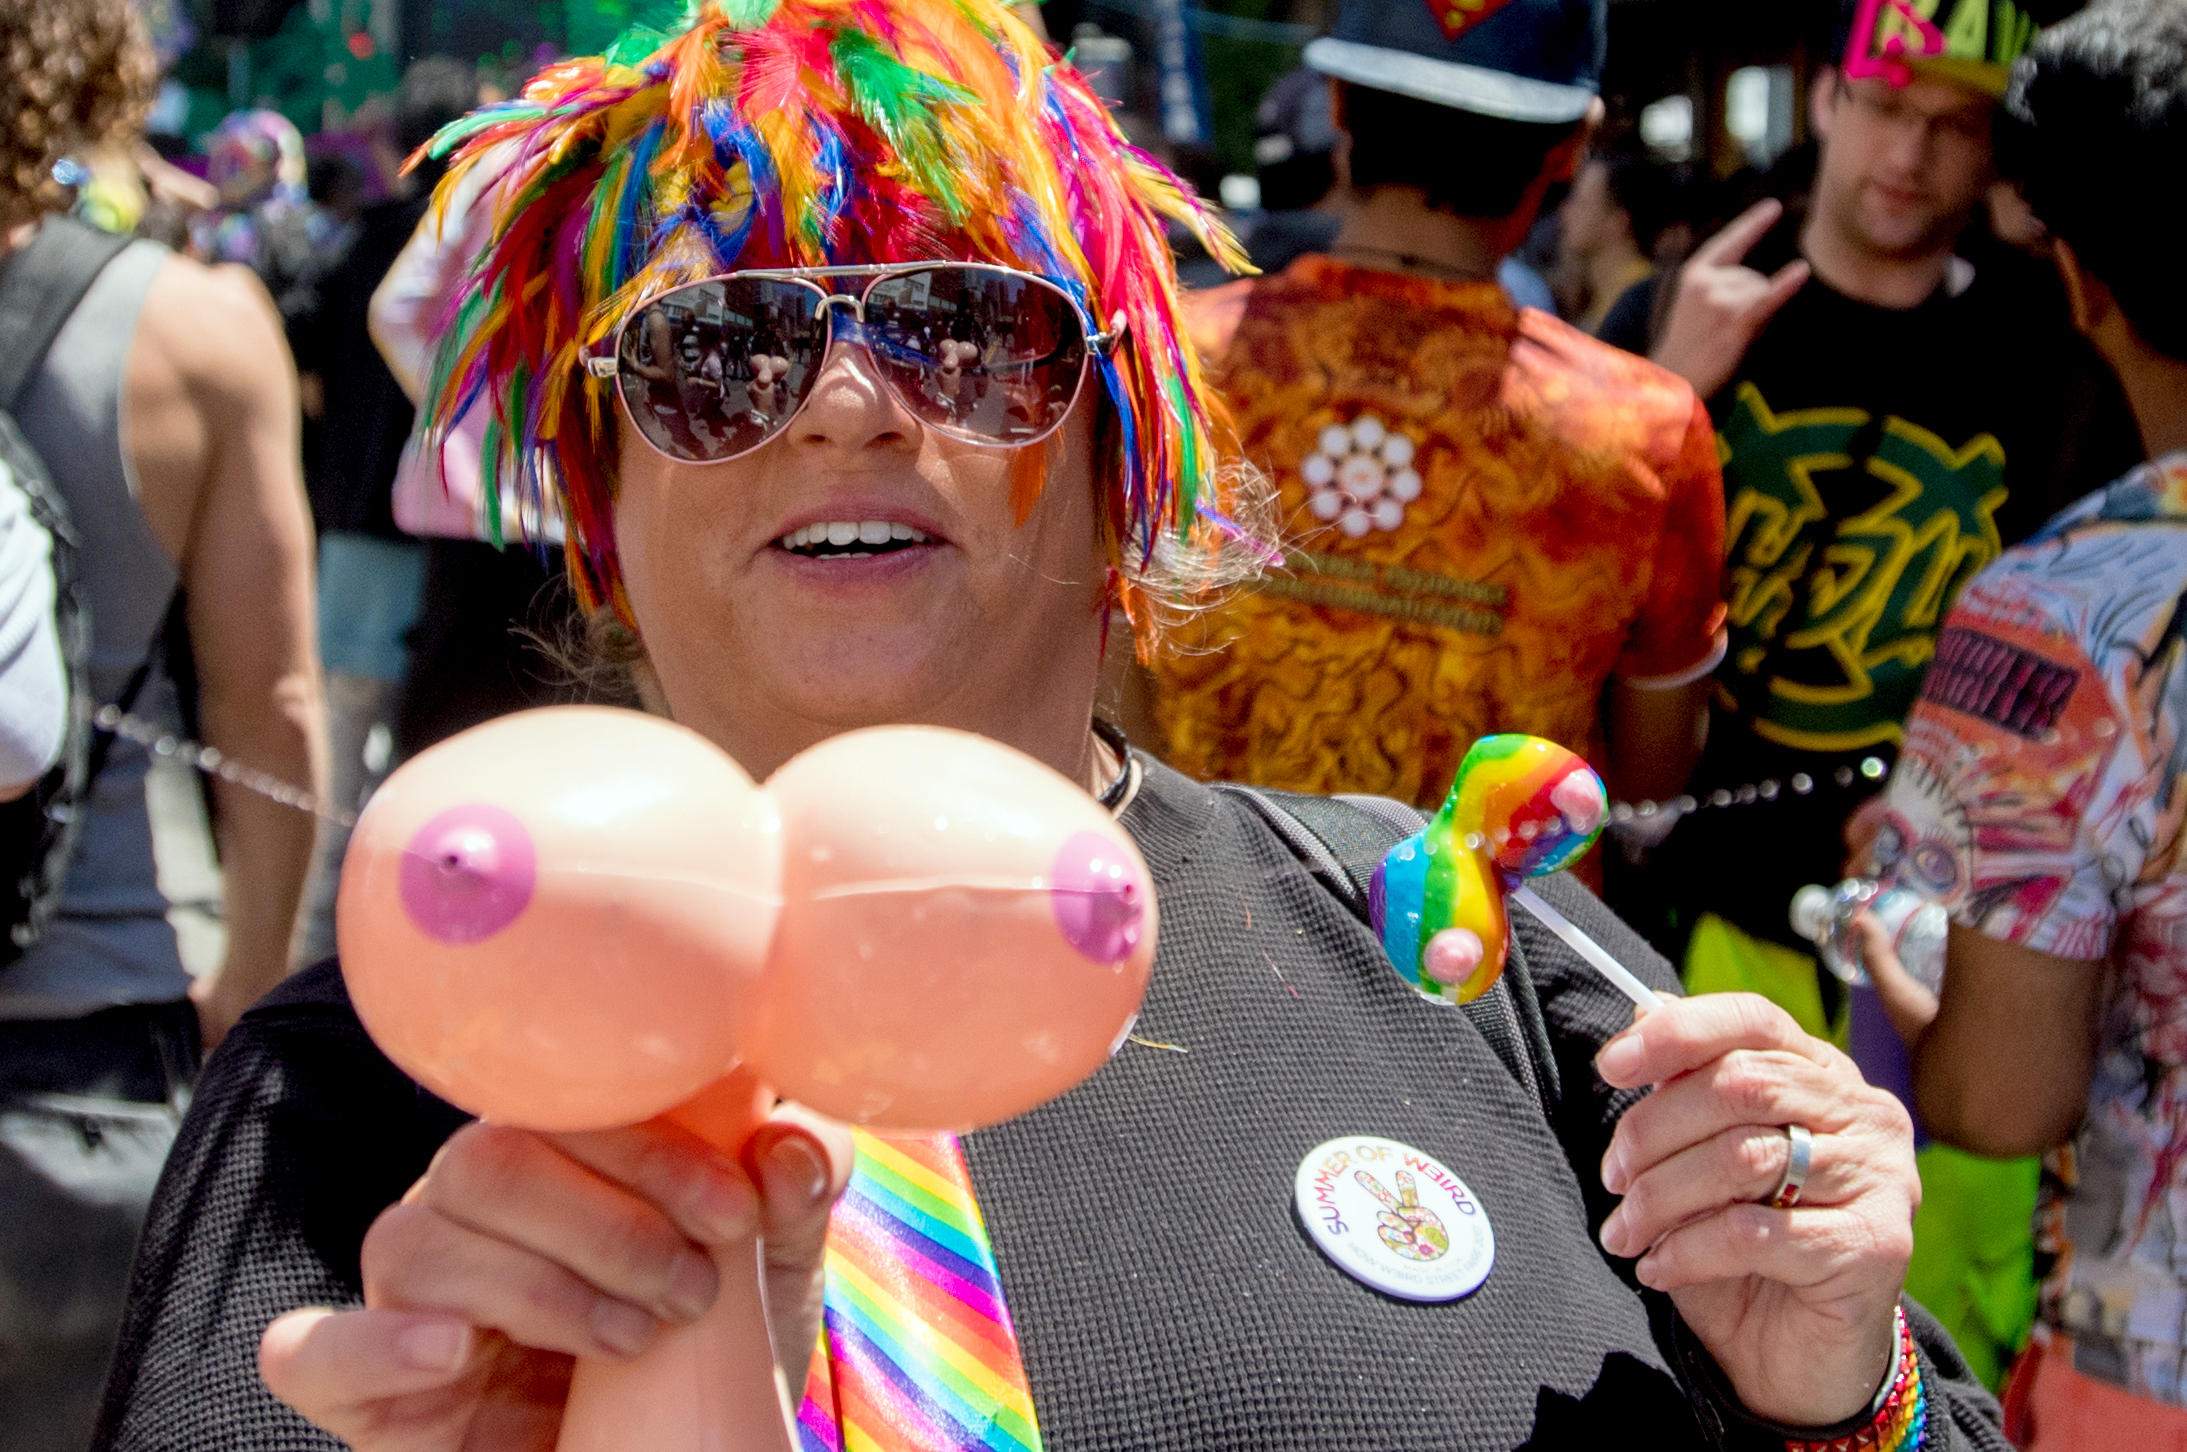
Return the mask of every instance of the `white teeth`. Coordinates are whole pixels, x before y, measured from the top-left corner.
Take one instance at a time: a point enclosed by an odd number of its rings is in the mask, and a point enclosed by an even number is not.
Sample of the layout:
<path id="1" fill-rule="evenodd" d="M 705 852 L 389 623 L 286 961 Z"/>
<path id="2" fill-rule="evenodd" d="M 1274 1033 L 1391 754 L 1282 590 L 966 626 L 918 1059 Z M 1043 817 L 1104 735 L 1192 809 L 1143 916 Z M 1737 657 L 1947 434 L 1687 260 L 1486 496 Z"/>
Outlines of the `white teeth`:
<path id="1" fill-rule="evenodd" d="M 927 543 L 932 539 L 922 531 L 901 522 L 868 520 L 859 522 L 841 521 L 808 524 L 786 534 L 776 542 L 783 548 L 791 550 L 805 549 L 823 544 L 840 549 L 856 544 L 879 545 L 894 542 Z"/>

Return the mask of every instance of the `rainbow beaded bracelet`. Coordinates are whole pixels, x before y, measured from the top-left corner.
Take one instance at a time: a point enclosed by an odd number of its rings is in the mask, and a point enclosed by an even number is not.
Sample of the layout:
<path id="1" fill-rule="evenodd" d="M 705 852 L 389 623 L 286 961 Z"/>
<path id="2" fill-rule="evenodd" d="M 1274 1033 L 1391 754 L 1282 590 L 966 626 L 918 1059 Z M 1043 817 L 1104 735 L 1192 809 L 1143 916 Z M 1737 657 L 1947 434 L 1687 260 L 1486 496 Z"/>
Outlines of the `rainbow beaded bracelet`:
<path id="1" fill-rule="evenodd" d="M 1917 1353 L 1903 1309 L 1896 1313 L 1897 1354 L 1894 1371 L 1871 1419 L 1859 1429 L 1821 1440 L 1785 1439 L 1785 1452 L 1906 1452 L 1921 1445 L 1926 1425 L 1926 1397 Z"/>

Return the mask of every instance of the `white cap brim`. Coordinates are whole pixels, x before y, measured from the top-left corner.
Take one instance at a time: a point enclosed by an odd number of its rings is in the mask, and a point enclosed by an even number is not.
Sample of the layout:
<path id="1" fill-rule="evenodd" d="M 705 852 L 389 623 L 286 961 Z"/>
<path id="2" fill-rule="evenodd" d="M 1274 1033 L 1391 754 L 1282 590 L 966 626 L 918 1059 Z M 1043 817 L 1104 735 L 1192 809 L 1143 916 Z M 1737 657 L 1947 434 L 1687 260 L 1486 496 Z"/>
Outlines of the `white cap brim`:
<path id="1" fill-rule="evenodd" d="M 1316 71 L 1341 80 L 1479 114 L 1517 122 L 1549 124 L 1574 123 L 1585 116 L 1598 93 L 1589 87 L 1552 83 L 1462 63 L 1440 60 L 1410 52 L 1324 37 L 1311 41 L 1302 52 L 1305 64 Z"/>

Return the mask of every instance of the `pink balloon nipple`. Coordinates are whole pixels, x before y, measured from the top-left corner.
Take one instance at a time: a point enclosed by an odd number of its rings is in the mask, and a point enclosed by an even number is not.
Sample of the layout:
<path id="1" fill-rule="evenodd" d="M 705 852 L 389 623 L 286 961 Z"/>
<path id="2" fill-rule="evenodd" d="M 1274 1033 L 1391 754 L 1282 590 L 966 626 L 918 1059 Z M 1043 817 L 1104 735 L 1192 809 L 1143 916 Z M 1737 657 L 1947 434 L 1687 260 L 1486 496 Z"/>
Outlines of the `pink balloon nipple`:
<path id="1" fill-rule="evenodd" d="M 1145 894 L 1123 852 L 1098 833 L 1079 832 L 1066 839 L 1055 858 L 1051 875 L 1053 908 L 1059 929 L 1075 950 L 1096 963 L 1111 964 L 1126 960 L 1141 939 Z"/>
<path id="2" fill-rule="evenodd" d="M 1592 833 L 1600 824 L 1606 812 L 1604 796 L 1599 781 L 1592 772 L 1575 771 L 1558 783 L 1551 792 L 1551 802 L 1565 819 L 1572 831 L 1581 834 Z"/>
<path id="3" fill-rule="evenodd" d="M 520 819 L 498 807 L 475 802 L 447 809 L 421 826 L 404 851 L 400 869 L 400 894 L 406 913 L 422 933 L 443 943 L 466 944 L 487 939 L 516 920 L 530 903 L 537 879 L 537 851 Z"/>
<path id="4" fill-rule="evenodd" d="M 1437 982 L 1450 986 L 1462 985 L 1479 967 L 1485 955 L 1484 945 L 1478 934 L 1469 929 L 1449 928 L 1436 933 L 1428 940 L 1423 953 L 1423 964 L 1429 976 Z"/>

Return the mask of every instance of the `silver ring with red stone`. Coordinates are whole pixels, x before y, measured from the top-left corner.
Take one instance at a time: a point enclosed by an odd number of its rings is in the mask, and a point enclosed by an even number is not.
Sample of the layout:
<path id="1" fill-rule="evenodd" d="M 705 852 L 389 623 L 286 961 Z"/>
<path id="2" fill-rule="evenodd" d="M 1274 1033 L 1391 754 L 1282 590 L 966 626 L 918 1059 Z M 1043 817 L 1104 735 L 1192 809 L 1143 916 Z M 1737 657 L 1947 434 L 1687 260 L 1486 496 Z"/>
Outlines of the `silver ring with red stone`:
<path id="1" fill-rule="evenodd" d="M 1763 1203 L 1774 1209 L 1790 1209 L 1799 1203 L 1812 1160 L 1813 1141 L 1810 1131 L 1804 1126 L 1793 1124 L 1782 1127 L 1788 1139 L 1789 1152 L 1786 1165 L 1777 1187 Z"/>

